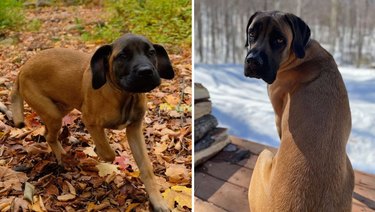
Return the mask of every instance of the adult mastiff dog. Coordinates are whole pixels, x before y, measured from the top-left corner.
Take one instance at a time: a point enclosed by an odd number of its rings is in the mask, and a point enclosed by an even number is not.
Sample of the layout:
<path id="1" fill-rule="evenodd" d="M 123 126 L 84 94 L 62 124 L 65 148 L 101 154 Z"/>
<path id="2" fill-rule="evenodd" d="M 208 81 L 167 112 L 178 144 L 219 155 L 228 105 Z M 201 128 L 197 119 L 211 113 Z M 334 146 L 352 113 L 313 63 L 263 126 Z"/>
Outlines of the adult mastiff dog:
<path id="1" fill-rule="evenodd" d="M 352 167 L 346 153 L 346 146 L 351 129 L 351 116 L 347 92 L 341 76 L 333 57 L 314 40 L 310 39 L 310 30 L 304 21 L 295 15 L 274 11 L 272 12 L 256 12 L 249 20 L 246 30 L 248 52 L 245 61 L 244 73 L 246 77 L 260 78 L 268 83 L 268 93 L 276 116 L 276 124 L 281 141 L 280 147 L 275 155 L 266 149 L 260 154 L 252 175 L 249 191 L 250 208 L 252 212 L 262 211 L 333 211 L 351 211 L 352 195 L 354 184 L 354 176 Z"/>

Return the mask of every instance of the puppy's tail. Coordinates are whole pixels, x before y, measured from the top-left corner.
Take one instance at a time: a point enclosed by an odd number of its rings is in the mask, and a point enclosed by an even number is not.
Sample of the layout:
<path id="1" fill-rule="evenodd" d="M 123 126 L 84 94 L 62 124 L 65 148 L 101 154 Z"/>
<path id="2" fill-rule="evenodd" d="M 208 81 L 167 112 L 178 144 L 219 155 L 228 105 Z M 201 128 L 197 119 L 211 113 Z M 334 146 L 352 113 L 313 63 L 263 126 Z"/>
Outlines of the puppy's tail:
<path id="1" fill-rule="evenodd" d="M 20 93 L 19 90 L 19 78 L 17 75 L 17 78 L 13 86 L 11 93 L 11 109 L 13 117 L 13 121 L 16 127 L 21 128 L 25 126 L 24 121 L 24 115 L 23 117 L 24 109 L 23 98 Z"/>

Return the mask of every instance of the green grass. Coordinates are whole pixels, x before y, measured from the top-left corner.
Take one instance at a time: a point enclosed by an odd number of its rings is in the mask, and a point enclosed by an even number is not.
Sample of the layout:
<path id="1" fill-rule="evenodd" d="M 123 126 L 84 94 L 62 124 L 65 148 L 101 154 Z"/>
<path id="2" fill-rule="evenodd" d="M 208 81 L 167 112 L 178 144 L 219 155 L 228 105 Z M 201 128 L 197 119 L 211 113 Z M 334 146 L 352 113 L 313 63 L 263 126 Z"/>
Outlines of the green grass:
<path id="1" fill-rule="evenodd" d="M 187 45 L 191 45 L 191 38 L 192 34 L 191 30 L 192 16 L 191 0 L 118 0 L 107 0 L 105 3 L 105 9 L 110 14 L 108 22 L 103 26 L 97 26 L 93 33 L 85 33 L 82 35 L 85 40 L 103 40 L 109 42 L 114 40 L 125 33 L 141 34 L 149 38 L 152 42 L 165 44 L 182 46 Z"/>
<path id="2" fill-rule="evenodd" d="M 22 2 L 21 1 L 13 0 L 0 0 L 0 30 L 5 29 L 15 29 L 19 27 L 24 22 L 24 18 L 22 6 Z"/>

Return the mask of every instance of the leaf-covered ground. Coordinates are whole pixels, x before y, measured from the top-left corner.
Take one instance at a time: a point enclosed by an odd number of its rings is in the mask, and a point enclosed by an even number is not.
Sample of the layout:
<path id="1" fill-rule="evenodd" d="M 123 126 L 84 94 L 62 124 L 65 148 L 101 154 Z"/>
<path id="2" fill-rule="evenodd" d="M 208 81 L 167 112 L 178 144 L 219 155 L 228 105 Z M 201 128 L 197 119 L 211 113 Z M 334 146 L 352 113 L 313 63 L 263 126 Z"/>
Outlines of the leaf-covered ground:
<path id="1" fill-rule="evenodd" d="M 64 118 L 60 139 L 69 156 L 65 158 L 65 168 L 58 168 L 55 158 L 43 136 L 44 128 L 38 116 L 26 104 L 25 111 L 26 128 L 20 129 L 14 128 L 6 113 L 10 103 L 9 93 L 19 69 L 32 55 L 43 49 L 55 47 L 63 47 L 77 49 L 86 52 L 93 52 L 101 43 L 84 42 L 81 38 L 82 33 L 93 29 L 95 25 L 104 23 L 99 14 L 103 12 L 101 7 L 91 7 L 76 6 L 72 7 L 47 7 L 26 10 L 27 26 L 25 30 L 16 31 L 7 31 L 0 33 L 0 114 L 0 211 L 18 210 L 49 211 L 147 211 L 150 207 L 144 187 L 139 177 L 139 172 L 127 143 L 124 131 L 106 130 L 110 143 L 118 155 L 112 164 L 103 162 L 93 151 L 93 143 L 82 122 L 78 111 L 74 111 Z M 160 87 L 147 94 L 148 98 L 148 109 L 144 122 L 144 132 L 149 153 L 158 182 L 169 205 L 177 211 L 191 211 L 191 151 L 192 147 L 191 134 L 191 49 L 182 48 L 176 53 L 170 55 L 176 74 L 176 78 L 170 81 L 165 80 Z"/>

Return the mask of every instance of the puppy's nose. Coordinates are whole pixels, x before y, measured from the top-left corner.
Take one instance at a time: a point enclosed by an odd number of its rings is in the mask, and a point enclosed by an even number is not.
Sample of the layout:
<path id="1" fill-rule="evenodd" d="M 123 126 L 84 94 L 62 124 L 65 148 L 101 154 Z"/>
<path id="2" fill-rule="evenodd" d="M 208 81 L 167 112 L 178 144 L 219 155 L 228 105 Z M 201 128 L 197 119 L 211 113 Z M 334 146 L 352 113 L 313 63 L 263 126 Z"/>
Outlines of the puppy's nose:
<path id="1" fill-rule="evenodd" d="M 149 77 L 153 75 L 153 70 L 151 68 L 147 67 L 142 67 L 138 69 L 137 74 L 138 76 L 143 77 Z"/>

